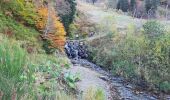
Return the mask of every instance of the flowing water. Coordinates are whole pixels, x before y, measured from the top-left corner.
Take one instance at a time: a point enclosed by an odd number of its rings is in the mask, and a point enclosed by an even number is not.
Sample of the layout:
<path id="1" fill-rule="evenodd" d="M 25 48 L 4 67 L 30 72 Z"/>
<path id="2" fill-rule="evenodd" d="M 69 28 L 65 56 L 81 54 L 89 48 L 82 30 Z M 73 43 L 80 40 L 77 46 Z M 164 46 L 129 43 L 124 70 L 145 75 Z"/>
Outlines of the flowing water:
<path id="1" fill-rule="evenodd" d="M 69 56 L 73 64 L 80 64 L 82 66 L 87 67 L 103 75 L 102 78 L 103 79 L 110 82 L 113 87 L 119 92 L 120 100 L 170 100 L 170 96 L 169 95 L 165 95 L 160 98 L 160 96 L 158 99 L 158 96 L 151 94 L 145 91 L 136 91 L 135 86 L 135 85 L 128 83 L 126 83 L 124 79 L 120 77 L 116 77 L 111 74 L 108 72 L 104 70 L 99 66 L 98 66 L 95 64 L 85 59 L 81 59 L 87 57 L 85 56 L 87 52 L 88 51 L 82 50 L 80 49 L 86 49 L 81 46 L 82 47 L 78 47 L 79 45 L 75 43 L 70 43 L 72 44 L 67 43 L 65 47 L 67 55 Z M 80 50 L 81 52 L 81 53 L 79 52 Z"/>

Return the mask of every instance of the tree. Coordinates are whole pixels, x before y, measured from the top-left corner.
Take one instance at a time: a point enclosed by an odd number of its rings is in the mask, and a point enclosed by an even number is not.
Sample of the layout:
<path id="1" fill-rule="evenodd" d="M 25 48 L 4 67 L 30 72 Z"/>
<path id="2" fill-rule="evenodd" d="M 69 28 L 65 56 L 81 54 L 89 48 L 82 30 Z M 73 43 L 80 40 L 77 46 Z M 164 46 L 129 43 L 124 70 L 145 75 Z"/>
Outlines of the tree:
<path id="1" fill-rule="evenodd" d="M 147 14 L 151 14 L 153 17 L 155 15 L 157 8 L 160 2 L 159 0 L 145 0 L 145 7 Z"/>
<path id="2" fill-rule="evenodd" d="M 94 3 L 98 0 L 92 0 L 93 6 L 94 4 Z"/>
<path id="3" fill-rule="evenodd" d="M 57 17 L 55 12 L 53 9 L 52 12 L 50 16 L 52 17 L 52 21 L 53 20 L 51 24 L 52 24 L 51 30 L 50 30 L 48 35 L 48 39 L 51 40 L 52 44 L 50 45 L 54 48 L 57 48 L 61 50 L 62 52 L 64 49 L 64 47 L 66 39 L 65 37 L 66 33 L 64 29 L 64 27 L 62 23 L 60 22 L 59 17 Z"/>
<path id="4" fill-rule="evenodd" d="M 58 14 L 58 15 L 62 16 L 67 14 L 71 12 L 71 10 L 69 2 L 68 2 L 64 0 L 56 0 L 56 10 Z"/>
<path id="5" fill-rule="evenodd" d="M 117 6 L 118 11 L 120 8 L 123 12 L 127 12 L 129 8 L 129 5 L 128 0 L 119 0 Z"/>
<path id="6" fill-rule="evenodd" d="M 131 0 L 130 3 L 130 10 L 133 11 L 134 11 L 134 10 L 136 7 L 136 0 Z"/>
<path id="7" fill-rule="evenodd" d="M 56 10 L 59 16 L 60 17 L 63 24 L 65 28 L 65 29 L 67 33 L 69 29 L 69 25 L 73 22 L 75 13 L 76 13 L 76 1 L 74 0 L 57 0 L 56 6 Z"/>
<path id="8" fill-rule="evenodd" d="M 56 48 L 62 51 L 64 50 L 64 47 L 66 39 L 65 37 L 66 33 L 64 29 L 64 27 L 62 23 L 60 22 L 59 18 L 56 13 L 56 12 L 52 6 L 48 6 L 48 8 L 44 6 L 45 7 L 40 7 L 38 10 L 39 19 L 38 17 L 37 21 L 37 25 L 36 23 L 37 29 L 38 29 L 44 33 L 42 36 L 44 41 L 44 45 L 43 46 L 47 53 L 52 53 L 51 51 Z"/>

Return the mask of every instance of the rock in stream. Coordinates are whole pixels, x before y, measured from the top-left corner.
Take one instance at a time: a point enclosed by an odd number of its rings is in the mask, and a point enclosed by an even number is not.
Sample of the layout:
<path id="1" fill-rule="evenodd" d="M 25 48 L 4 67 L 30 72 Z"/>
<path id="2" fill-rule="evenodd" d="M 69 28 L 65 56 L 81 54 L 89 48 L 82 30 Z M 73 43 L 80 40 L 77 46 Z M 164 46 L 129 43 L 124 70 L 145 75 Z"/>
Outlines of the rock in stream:
<path id="1" fill-rule="evenodd" d="M 108 72 L 104 70 L 99 66 L 95 65 L 97 64 L 92 63 L 87 60 L 86 59 L 88 55 L 86 46 L 85 46 L 83 42 L 75 41 L 68 41 L 65 46 L 65 50 L 68 56 L 73 64 L 78 64 L 82 66 L 87 67 L 91 69 L 96 71 L 98 73 L 102 74 L 102 76 L 98 77 L 102 79 L 102 80 L 110 82 L 113 87 L 118 91 L 120 96 L 120 100 L 170 100 L 170 96 L 166 95 L 165 94 L 164 98 L 158 99 L 159 98 L 155 95 L 150 95 L 152 94 L 145 92 L 147 91 L 137 92 L 135 90 L 135 86 L 131 84 L 124 85 L 124 79 L 120 77 L 115 77 L 113 76 Z"/>

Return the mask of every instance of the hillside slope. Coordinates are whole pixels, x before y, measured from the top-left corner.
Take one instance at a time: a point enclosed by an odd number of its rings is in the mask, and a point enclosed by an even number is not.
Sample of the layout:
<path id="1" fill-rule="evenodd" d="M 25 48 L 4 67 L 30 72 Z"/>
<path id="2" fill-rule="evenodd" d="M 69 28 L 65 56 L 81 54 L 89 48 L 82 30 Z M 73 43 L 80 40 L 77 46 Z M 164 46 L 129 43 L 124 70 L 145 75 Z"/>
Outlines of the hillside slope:
<path id="1" fill-rule="evenodd" d="M 90 52 L 89 60 L 90 60 L 106 69 L 110 71 L 115 75 L 122 76 L 128 81 L 132 82 L 136 84 L 140 87 L 145 90 L 151 91 L 163 98 L 161 94 L 164 92 L 169 94 L 170 86 L 170 82 L 168 78 L 170 74 L 169 75 L 170 70 L 169 66 L 170 66 L 169 58 L 170 36 L 170 29 L 169 31 L 170 21 L 159 20 L 155 19 L 156 20 L 148 20 L 133 18 L 124 14 L 120 14 L 116 12 L 100 8 L 83 2 L 79 2 L 78 9 L 85 14 L 89 18 L 90 22 L 94 22 L 96 26 L 95 35 L 87 38 L 88 44 Z"/>

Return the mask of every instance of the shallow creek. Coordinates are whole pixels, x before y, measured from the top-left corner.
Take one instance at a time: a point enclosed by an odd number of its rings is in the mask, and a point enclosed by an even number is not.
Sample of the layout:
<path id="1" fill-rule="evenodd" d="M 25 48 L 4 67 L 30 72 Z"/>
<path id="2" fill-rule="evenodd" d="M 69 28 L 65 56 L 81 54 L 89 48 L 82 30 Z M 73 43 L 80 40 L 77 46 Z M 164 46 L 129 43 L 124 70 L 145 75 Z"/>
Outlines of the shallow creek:
<path id="1" fill-rule="evenodd" d="M 88 61 L 88 60 L 83 59 L 79 59 L 77 60 L 72 60 L 72 63 L 75 64 L 80 64 L 82 66 L 87 67 L 103 75 L 102 78 L 107 81 L 110 81 L 113 86 L 119 93 L 120 99 L 123 100 L 170 100 L 170 96 L 168 95 L 162 96 L 164 97 L 159 98 L 155 95 L 151 94 L 146 91 L 144 91 L 136 92 L 135 86 L 129 83 L 123 83 L 125 82 L 123 78 L 119 77 L 116 77 L 112 75 L 108 72 L 104 70 L 100 67 L 93 63 Z"/>

